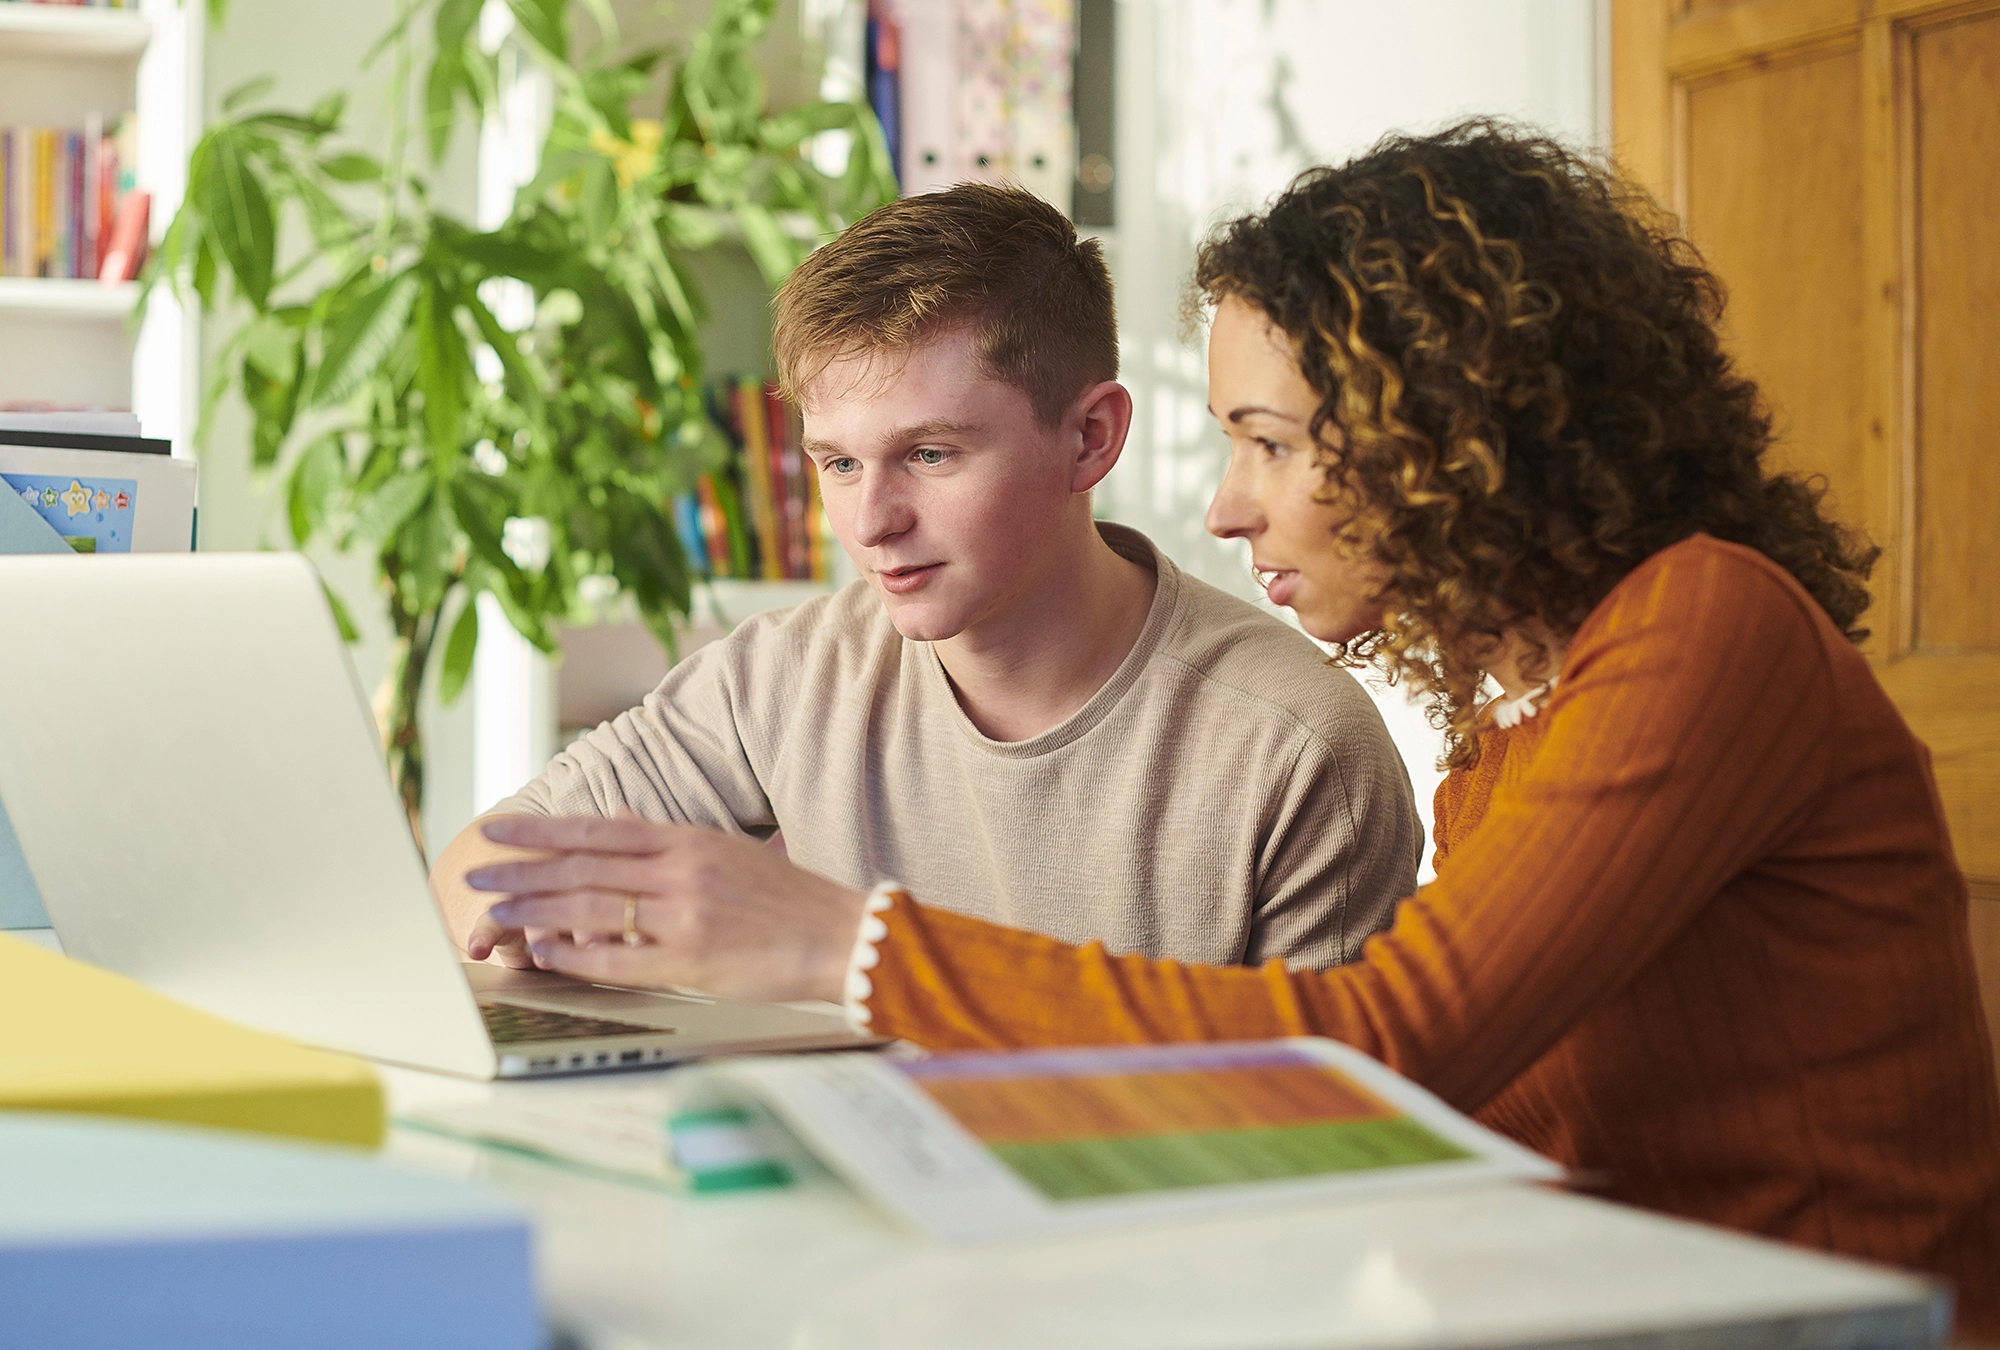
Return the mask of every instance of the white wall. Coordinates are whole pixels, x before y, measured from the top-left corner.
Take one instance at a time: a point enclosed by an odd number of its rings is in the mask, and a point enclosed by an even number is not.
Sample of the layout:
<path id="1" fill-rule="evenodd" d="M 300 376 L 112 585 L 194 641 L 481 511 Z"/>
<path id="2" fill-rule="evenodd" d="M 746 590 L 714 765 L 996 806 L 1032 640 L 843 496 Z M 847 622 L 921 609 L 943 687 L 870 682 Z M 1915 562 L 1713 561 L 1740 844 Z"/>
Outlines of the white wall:
<path id="1" fill-rule="evenodd" d="M 1248 572 L 1248 546 L 1207 536 L 1200 519 L 1224 466 L 1225 441 L 1207 414 L 1202 339 L 1183 336 L 1179 308 L 1198 242 L 1214 225 L 1260 206 L 1309 164 L 1338 163 L 1391 130 L 1428 130 L 1473 113 L 1496 113 L 1531 121 L 1578 146 L 1596 146 L 1603 126 L 1605 6 L 1595 0 L 1123 0 L 1118 5 L 1116 220 L 1108 241 L 1118 294 L 1124 379 L 1135 395 L 1138 413 L 1125 457 L 1098 494 L 1100 513 L 1145 529 L 1184 569 L 1235 593 L 1260 599 Z M 1409 766 L 1428 828 L 1439 738 L 1397 690 L 1376 695 Z"/>

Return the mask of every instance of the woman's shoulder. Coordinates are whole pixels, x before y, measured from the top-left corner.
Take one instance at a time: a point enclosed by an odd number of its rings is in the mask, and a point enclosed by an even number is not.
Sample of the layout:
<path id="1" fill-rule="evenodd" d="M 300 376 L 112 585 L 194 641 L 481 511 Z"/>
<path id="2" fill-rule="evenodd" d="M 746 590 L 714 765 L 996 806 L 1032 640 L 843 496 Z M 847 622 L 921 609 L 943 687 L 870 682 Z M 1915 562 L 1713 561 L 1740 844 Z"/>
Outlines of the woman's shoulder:
<path id="1" fill-rule="evenodd" d="M 1706 646 L 1793 645 L 1825 651 L 1829 641 L 1843 647 L 1847 642 L 1817 602 L 1789 571 L 1756 549 L 1697 533 L 1658 551 L 1618 582 L 1587 618 L 1571 643 L 1572 649 L 1600 638 L 1657 635 L 1688 650 Z"/>

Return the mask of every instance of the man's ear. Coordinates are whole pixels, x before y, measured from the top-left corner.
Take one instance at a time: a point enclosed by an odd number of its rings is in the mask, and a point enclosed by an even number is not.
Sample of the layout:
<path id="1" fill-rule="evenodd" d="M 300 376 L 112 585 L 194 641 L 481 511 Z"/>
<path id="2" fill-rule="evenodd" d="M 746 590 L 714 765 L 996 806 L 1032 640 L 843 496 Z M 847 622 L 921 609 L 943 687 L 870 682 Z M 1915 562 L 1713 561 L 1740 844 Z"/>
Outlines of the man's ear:
<path id="1" fill-rule="evenodd" d="M 1118 460 L 1130 430 L 1133 413 L 1133 400 L 1128 390 L 1117 381 L 1104 381 L 1085 390 L 1072 409 L 1071 422 L 1079 434 L 1072 442 L 1076 449 L 1072 487 L 1073 492 L 1087 492 L 1101 482 Z"/>

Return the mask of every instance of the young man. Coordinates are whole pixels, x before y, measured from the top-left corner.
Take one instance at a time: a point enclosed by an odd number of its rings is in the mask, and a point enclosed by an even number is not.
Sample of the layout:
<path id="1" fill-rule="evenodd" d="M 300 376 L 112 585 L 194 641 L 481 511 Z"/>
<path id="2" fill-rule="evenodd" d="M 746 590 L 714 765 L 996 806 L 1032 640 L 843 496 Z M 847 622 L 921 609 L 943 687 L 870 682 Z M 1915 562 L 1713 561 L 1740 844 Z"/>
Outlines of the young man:
<path id="1" fill-rule="evenodd" d="M 890 877 L 949 908 L 1072 941 L 1191 962 L 1328 965 L 1351 960 L 1413 886 L 1421 836 L 1406 773 L 1376 710 L 1356 682 L 1280 621 L 1182 574 L 1139 533 L 1092 520 L 1090 492 L 1119 458 L 1133 410 L 1118 373 L 1111 284 L 1099 250 L 1052 208 L 1021 190 L 969 185 L 889 204 L 810 256 L 777 298 L 774 340 L 783 383 L 800 404 L 829 522 L 862 580 L 790 612 L 758 616 L 680 663 L 642 704 L 583 737 L 497 812 L 558 817 L 581 851 L 605 817 L 633 814 L 654 825 L 621 833 L 617 859 L 577 851 L 569 888 L 597 895 L 607 915 L 602 936 L 636 941 L 635 915 L 651 898 L 708 888 L 742 903 L 827 881 L 863 889 Z M 500 929 L 465 874 L 512 856 L 473 826 L 440 855 L 432 877 L 451 928 L 473 957 L 526 965 L 536 933 Z M 724 835 L 766 836 L 781 829 L 789 860 Z"/>

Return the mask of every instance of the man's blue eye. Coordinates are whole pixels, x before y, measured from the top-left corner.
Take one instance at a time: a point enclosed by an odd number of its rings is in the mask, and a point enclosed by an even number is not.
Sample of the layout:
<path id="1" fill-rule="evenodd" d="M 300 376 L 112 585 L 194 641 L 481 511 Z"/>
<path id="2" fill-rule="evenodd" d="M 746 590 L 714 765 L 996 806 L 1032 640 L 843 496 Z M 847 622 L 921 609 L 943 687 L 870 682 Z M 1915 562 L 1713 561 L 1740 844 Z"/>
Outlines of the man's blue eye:
<path id="1" fill-rule="evenodd" d="M 947 452 L 932 448 L 926 448 L 915 451 L 921 462 L 928 466 L 936 466 L 942 464 L 947 459 Z"/>

